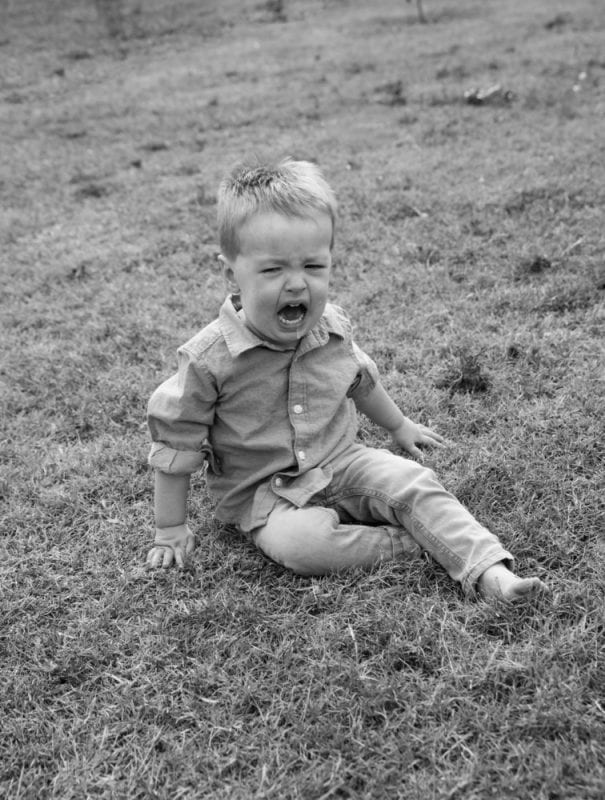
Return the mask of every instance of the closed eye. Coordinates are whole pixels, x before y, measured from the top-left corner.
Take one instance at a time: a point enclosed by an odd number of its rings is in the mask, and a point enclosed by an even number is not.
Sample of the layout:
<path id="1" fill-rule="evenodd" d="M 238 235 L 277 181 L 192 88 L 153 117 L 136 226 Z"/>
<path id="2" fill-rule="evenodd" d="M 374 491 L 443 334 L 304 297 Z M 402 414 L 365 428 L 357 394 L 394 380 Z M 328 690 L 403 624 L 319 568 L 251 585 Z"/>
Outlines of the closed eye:
<path id="1" fill-rule="evenodd" d="M 314 270 L 321 270 L 326 269 L 326 265 L 324 264 L 308 264 L 304 267 L 307 269 Z"/>

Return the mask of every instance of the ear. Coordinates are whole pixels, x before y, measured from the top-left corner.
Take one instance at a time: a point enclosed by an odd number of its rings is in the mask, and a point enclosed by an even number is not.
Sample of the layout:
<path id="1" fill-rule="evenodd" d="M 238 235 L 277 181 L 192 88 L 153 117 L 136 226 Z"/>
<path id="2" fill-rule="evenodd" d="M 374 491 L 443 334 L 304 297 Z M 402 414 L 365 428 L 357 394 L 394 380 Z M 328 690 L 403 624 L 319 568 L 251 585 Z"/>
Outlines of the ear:
<path id="1" fill-rule="evenodd" d="M 233 294 L 238 294 L 240 290 L 237 282 L 235 278 L 235 274 L 232 262 L 221 253 L 217 257 L 222 266 L 223 275 L 229 292 Z"/>

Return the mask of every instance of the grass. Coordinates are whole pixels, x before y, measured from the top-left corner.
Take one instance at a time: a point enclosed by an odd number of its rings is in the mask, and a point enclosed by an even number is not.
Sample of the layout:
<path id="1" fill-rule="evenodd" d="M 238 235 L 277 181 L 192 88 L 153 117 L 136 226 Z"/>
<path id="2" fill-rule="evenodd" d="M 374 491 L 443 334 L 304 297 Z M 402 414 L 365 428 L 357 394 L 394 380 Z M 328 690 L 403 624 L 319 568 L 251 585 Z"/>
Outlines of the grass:
<path id="1" fill-rule="evenodd" d="M 2 6 L 0 33 L 1 352 L 0 385 L 1 671 L 0 793 L 8 798 L 341 798 L 597 800 L 605 790 L 604 612 L 604 288 L 603 253 L 605 62 L 601 48 L 605 17 L 601 2 L 427 0 L 421 25 L 415 3 L 330 0 L 303 2 L 69 2 L 26 0 Z M 341 204 L 333 295 L 356 320 L 358 341 L 374 356 L 393 395 L 409 414 L 447 435 L 450 446 L 426 457 L 444 481 L 517 555 L 519 573 L 544 576 L 553 588 L 548 600 L 512 608 L 470 601 L 429 561 L 383 565 L 370 572 L 308 580 L 285 573 L 214 522 L 202 477 L 195 478 L 191 515 L 199 546 L 186 571 L 148 573 L 141 567 L 153 532 L 144 412 L 148 395 L 175 366 L 174 348 L 214 316 L 225 292 L 215 264 L 214 191 L 221 174 L 244 153 L 266 149 L 319 160 L 337 192 Z M 505 104 L 468 105 L 463 93 L 499 84 L 512 94 Z M 360 437 L 384 445 L 383 433 L 362 420 Z"/>

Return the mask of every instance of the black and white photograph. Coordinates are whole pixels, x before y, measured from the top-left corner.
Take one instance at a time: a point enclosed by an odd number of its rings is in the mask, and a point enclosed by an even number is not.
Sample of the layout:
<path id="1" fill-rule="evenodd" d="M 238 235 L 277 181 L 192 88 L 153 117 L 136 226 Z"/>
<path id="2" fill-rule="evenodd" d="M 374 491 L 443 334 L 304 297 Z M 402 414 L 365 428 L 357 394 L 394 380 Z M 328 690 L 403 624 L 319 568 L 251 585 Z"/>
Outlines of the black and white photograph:
<path id="1" fill-rule="evenodd" d="M 605 2 L 598 0 L 0 0 L 0 797 L 13 800 L 599 800 L 605 797 Z"/>

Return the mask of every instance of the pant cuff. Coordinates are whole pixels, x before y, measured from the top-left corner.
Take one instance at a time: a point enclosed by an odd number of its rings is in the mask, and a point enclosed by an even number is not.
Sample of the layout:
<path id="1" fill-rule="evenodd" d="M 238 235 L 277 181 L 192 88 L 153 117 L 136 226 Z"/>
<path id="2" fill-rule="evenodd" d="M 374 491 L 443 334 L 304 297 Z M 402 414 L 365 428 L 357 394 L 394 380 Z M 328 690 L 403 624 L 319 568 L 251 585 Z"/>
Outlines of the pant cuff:
<path id="1" fill-rule="evenodd" d="M 464 593 L 467 597 L 475 599 L 478 597 L 477 584 L 480 577 L 488 568 L 503 561 L 509 569 L 512 569 L 514 564 L 514 558 L 508 551 L 501 549 L 487 555 L 478 563 L 474 565 L 461 582 L 462 588 Z"/>

